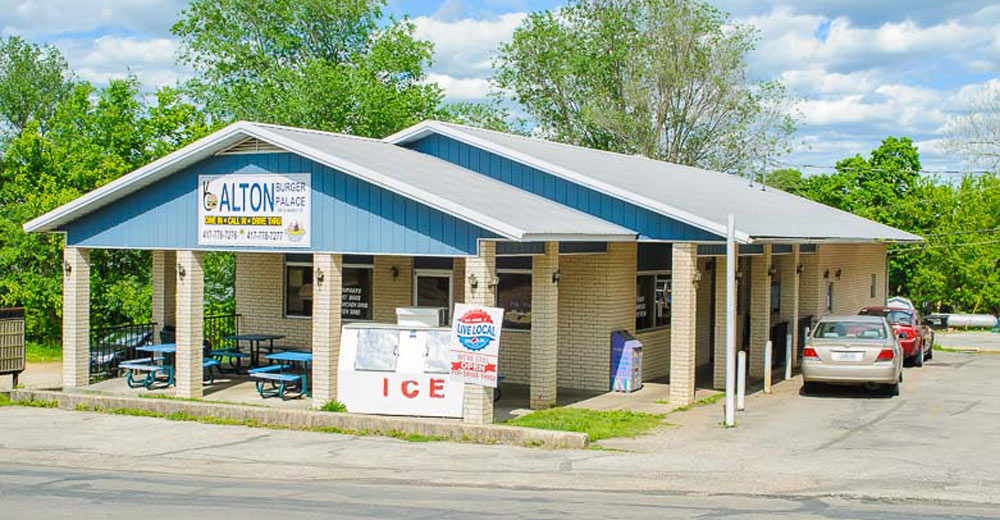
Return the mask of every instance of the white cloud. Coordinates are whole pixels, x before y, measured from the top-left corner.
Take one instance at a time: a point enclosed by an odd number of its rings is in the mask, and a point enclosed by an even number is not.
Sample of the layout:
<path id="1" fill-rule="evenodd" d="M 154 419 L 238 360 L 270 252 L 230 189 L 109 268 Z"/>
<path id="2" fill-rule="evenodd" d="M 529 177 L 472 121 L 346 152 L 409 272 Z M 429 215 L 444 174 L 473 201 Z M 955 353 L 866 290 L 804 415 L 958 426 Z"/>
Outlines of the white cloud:
<path id="1" fill-rule="evenodd" d="M 58 40 L 55 44 L 65 55 L 70 64 L 71 69 L 81 78 L 97 85 L 106 85 L 110 79 L 124 77 L 131 73 L 137 77 L 146 89 L 153 90 L 163 86 L 172 86 L 190 77 L 190 71 L 175 64 L 175 54 L 178 44 L 176 40 L 165 38 L 144 39 L 135 37 L 103 36 L 95 39 L 68 39 Z"/>
<path id="2" fill-rule="evenodd" d="M 490 90 L 490 84 L 488 80 L 483 78 L 457 78 L 443 74 L 431 73 L 427 77 L 428 81 L 436 83 L 442 87 L 445 92 L 446 96 L 449 100 L 479 100 L 485 98 Z"/>
<path id="3" fill-rule="evenodd" d="M 5 35 L 16 34 L 31 38 L 55 36 L 89 32 L 103 28 L 113 27 L 129 32 L 142 33 L 146 36 L 166 34 L 177 15 L 188 3 L 184 0 L 0 0 L 0 28 Z"/>
<path id="4" fill-rule="evenodd" d="M 414 19 L 417 37 L 431 41 L 435 47 L 435 72 L 460 77 L 486 77 L 491 69 L 491 57 L 501 42 L 508 41 L 516 28 L 527 14 L 520 12 L 505 14 L 489 19 L 477 19 L 467 18 L 455 21 L 449 21 L 428 17 L 419 17 Z"/>

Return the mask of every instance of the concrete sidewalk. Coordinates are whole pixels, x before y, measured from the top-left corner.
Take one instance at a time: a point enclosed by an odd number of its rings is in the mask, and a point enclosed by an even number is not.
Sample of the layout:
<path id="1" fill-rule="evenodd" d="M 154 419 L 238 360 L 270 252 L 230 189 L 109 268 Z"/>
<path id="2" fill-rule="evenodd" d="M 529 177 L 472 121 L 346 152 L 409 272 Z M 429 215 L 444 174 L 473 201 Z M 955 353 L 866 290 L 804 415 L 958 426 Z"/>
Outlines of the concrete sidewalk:
<path id="1" fill-rule="evenodd" d="M 935 343 L 943 347 L 961 349 L 977 349 L 981 351 L 1000 352 L 1000 334 L 982 331 L 967 331 L 955 332 L 935 331 Z"/>

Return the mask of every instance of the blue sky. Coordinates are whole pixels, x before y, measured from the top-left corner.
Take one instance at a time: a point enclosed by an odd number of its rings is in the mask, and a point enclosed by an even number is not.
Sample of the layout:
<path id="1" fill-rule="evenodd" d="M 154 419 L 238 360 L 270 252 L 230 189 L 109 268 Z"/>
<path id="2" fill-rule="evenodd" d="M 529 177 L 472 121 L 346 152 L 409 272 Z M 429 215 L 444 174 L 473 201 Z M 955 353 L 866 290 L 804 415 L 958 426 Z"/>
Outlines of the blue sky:
<path id="1" fill-rule="evenodd" d="M 925 169 L 962 169 L 964 165 L 941 145 L 951 118 L 965 110 L 970 99 L 984 89 L 1000 89 L 1000 4 L 986 1 L 868 0 L 715 0 L 710 3 L 760 30 L 760 45 L 750 59 L 752 77 L 762 80 L 781 79 L 795 99 L 792 109 L 801 117 L 800 129 L 794 138 L 794 151 L 781 160 L 791 164 L 831 165 L 840 158 L 870 151 L 886 135 L 907 135 L 919 143 Z M 62 50 L 79 76 L 98 84 L 131 71 L 151 88 L 183 81 L 191 74 L 173 61 L 177 45 L 168 30 L 186 0 L 0 0 L 0 35 L 18 34 L 34 42 L 54 44 Z M 436 59 L 429 78 L 443 85 L 450 99 L 480 99 L 489 89 L 490 55 L 499 43 L 508 39 L 527 11 L 557 7 L 563 2 L 543 0 L 388 0 L 389 13 L 414 19 L 419 36 L 435 43 Z"/>

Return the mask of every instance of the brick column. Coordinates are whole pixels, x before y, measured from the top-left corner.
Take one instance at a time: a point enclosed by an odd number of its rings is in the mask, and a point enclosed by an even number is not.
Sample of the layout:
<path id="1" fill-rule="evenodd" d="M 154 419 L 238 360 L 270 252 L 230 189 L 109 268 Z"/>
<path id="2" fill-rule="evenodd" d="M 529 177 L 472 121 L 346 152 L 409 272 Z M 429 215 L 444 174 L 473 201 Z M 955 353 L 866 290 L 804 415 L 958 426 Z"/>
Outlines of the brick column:
<path id="1" fill-rule="evenodd" d="M 175 325 L 176 275 L 175 276 L 176 256 L 175 251 L 152 251 L 152 321 L 160 328 L 169 325 Z M 160 343 L 158 329 L 154 334 L 154 343 Z"/>
<path id="2" fill-rule="evenodd" d="M 67 246 L 64 250 L 63 281 L 63 328 L 62 332 L 63 352 L 63 387 L 72 388 L 89 385 L 90 283 L 89 250 Z"/>
<path id="3" fill-rule="evenodd" d="M 455 282 L 464 284 L 465 303 L 491 306 L 495 305 L 495 293 L 496 287 L 492 284 L 496 277 L 496 269 L 495 256 L 496 246 L 495 242 L 484 241 L 479 244 L 479 255 L 465 259 L 465 275 L 464 280 Z M 493 424 L 493 389 L 475 384 L 464 384 L 463 421 L 467 423 L 482 424 Z M 472 287 L 468 280 L 474 275 L 476 282 L 476 287 Z"/>
<path id="4" fill-rule="evenodd" d="M 176 351 L 175 362 L 176 396 L 182 398 L 200 398 L 203 394 L 203 313 L 204 291 L 204 254 L 199 251 L 178 251 L 176 255 Z"/>
<path id="5" fill-rule="evenodd" d="M 695 244 L 673 244 L 671 284 L 671 299 L 670 400 L 671 406 L 682 406 L 693 402 L 695 388 L 697 294 L 696 287 L 697 257 Z"/>
<path id="6" fill-rule="evenodd" d="M 726 269 L 727 261 L 725 256 L 715 257 L 716 264 L 714 273 L 715 281 L 715 308 L 711 311 L 715 313 L 714 345 L 713 388 L 721 390 L 725 388 L 726 378 L 726 340 L 727 323 L 726 300 Z"/>
<path id="7" fill-rule="evenodd" d="M 552 279 L 559 269 L 559 242 L 546 242 L 544 255 L 532 257 L 531 317 L 532 321 L 530 365 L 530 408 L 541 409 L 555 406 L 557 398 L 558 292 L 558 283 Z"/>
<path id="8" fill-rule="evenodd" d="M 750 273 L 750 335 L 749 372 L 751 378 L 764 378 L 764 351 L 770 335 L 770 277 L 767 272 L 771 266 L 771 245 L 763 245 L 764 251 L 762 255 L 752 257 Z"/>
<path id="9" fill-rule="evenodd" d="M 822 313 L 823 305 L 823 285 L 822 273 L 819 272 L 818 254 L 814 253 L 810 254 L 800 254 L 799 262 L 803 265 L 803 271 L 799 278 L 800 291 L 799 298 L 799 310 L 802 317 L 812 316 L 814 323 Z"/>
<path id="10" fill-rule="evenodd" d="M 793 367 L 799 366 L 799 361 L 798 343 L 801 332 L 798 324 L 800 315 L 799 311 L 800 295 L 800 276 L 798 272 L 798 267 L 801 259 L 799 249 L 799 245 L 793 245 L 793 253 L 791 257 L 791 263 L 792 281 L 789 285 L 792 293 L 792 307 L 790 317 L 791 321 L 790 325 L 792 340 L 792 363 Z"/>
<path id="11" fill-rule="evenodd" d="M 343 264 L 342 255 L 326 254 L 313 254 L 313 282 L 312 351 L 313 355 L 312 378 L 312 398 L 316 406 L 321 406 L 330 401 L 337 399 L 337 375 L 341 333 L 342 276 Z"/>

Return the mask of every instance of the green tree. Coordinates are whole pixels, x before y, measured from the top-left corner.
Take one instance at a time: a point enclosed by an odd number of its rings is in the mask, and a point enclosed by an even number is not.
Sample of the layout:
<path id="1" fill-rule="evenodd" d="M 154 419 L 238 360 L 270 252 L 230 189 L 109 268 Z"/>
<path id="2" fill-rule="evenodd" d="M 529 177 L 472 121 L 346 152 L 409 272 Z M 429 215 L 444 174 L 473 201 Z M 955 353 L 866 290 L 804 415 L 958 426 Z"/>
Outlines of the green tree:
<path id="1" fill-rule="evenodd" d="M 532 14 L 516 29 L 511 42 L 501 46 L 495 64 L 494 85 L 513 95 L 549 137 L 564 142 L 730 172 L 750 174 L 769 157 L 785 151 L 795 123 L 786 111 L 783 85 L 776 82 L 753 83 L 748 79 L 747 58 L 757 43 L 756 31 L 698 0 L 571 0 L 566 7 Z"/>
<path id="2" fill-rule="evenodd" d="M 45 133 L 34 119 L 7 146 L 0 168 L 0 305 L 18 305 L 26 307 L 28 334 L 32 341 L 51 343 L 60 338 L 62 238 L 58 235 L 25 233 L 21 227 L 24 222 L 70 201 L 206 133 L 208 129 L 199 111 L 183 101 L 176 91 L 165 89 L 157 94 L 155 104 L 148 102 L 135 78 L 112 81 L 106 89 L 98 90 L 86 83 L 78 84 L 55 110 Z M 92 326 L 112 325 L 148 319 L 150 302 L 148 254 L 134 251 L 93 251 L 92 256 Z"/>
<path id="3" fill-rule="evenodd" d="M 73 82 L 66 61 L 58 50 L 53 47 L 42 47 L 29 43 L 17 36 L 11 36 L 0 41 L 0 137 L 10 138 L 19 134 L 32 121 L 37 122 L 39 130 L 44 131 L 60 102 L 72 88 Z"/>
<path id="4" fill-rule="evenodd" d="M 807 185 L 807 181 L 799 170 L 790 168 L 775 170 L 765 175 L 764 174 L 758 175 L 758 181 L 764 183 L 769 187 L 774 187 L 783 191 L 794 194 L 800 194 L 804 192 Z"/>
<path id="5" fill-rule="evenodd" d="M 436 84 L 427 83 L 424 68 L 431 63 L 432 44 L 413 38 L 413 23 L 384 18 L 384 0 L 272 0 L 192 0 L 171 30 L 181 39 L 180 61 L 192 67 L 198 76 L 187 85 L 190 92 L 219 121 L 244 119 L 380 137 L 439 114 L 442 91 Z"/>

